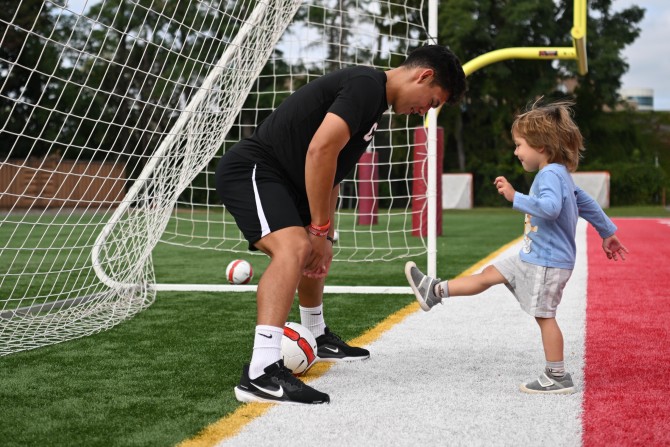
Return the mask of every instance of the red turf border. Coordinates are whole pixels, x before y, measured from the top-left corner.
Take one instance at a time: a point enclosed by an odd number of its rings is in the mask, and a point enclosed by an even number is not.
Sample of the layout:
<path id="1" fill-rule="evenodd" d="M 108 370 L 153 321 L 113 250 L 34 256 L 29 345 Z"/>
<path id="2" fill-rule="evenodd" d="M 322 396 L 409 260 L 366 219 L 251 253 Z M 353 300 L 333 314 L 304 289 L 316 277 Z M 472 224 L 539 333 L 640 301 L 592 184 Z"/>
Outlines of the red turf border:
<path id="1" fill-rule="evenodd" d="M 619 228 L 618 237 L 630 252 L 625 262 L 608 261 L 601 248 L 602 241 L 590 226 L 587 233 L 588 272 L 583 415 L 583 445 L 587 447 L 596 446 L 670 446 L 670 219 L 619 219 L 614 221 Z"/>

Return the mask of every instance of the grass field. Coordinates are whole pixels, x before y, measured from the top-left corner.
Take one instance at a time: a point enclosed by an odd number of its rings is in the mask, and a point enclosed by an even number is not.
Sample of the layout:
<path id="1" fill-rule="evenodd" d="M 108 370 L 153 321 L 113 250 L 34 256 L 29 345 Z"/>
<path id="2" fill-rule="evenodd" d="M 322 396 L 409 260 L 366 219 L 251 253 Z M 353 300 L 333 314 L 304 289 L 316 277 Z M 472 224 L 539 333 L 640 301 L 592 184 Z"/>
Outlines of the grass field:
<path id="1" fill-rule="evenodd" d="M 4 446 L 61 445 L 114 446 L 162 446 L 175 444 L 194 435 L 204 427 L 238 408 L 232 390 L 239 380 L 240 367 L 250 356 L 256 302 L 253 293 L 159 293 L 154 305 L 134 318 L 106 332 L 86 338 L 0 358 L 0 408 L 2 415 L 0 438 Z M 500 246 L 519 236 L 524 225 L 520 214 L 505 208 L 444 212 L 444 235 L 438 239 L 438 272 L 443 278 L 456 275 Z M 353 338 L 413 301 L 413 297 L 398 295 L 337 295 L 326 296 L 325 318 L 329 325 L 345 339 Z M 218 252 L 182 249 L 161 243 L 153 253 L 157 281 L 163 283 L 220 283 L 229 259 Z M 334 263 L 329 284 L 405 285 L 402 269 L 405 258 L 386 263 Z M 649 216 L 670 217 L 670 212 L 662 208 L 636 208 L 609 209 L 610 216 Z M 262 257 L 252 257 L 256 272 L 261 273 L 267 262 Z M 299 321 L 295 303 L 290 319 Z M 416 262 L 425 263 L 420 256 Z"/>

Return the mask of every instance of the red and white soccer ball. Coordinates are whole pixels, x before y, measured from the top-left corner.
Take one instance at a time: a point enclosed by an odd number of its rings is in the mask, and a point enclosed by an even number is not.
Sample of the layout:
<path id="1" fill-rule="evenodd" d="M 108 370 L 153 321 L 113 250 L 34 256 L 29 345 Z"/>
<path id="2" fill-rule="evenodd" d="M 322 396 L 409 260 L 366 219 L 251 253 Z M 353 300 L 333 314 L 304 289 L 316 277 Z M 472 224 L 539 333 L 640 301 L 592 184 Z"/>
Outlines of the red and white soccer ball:
<path id="1" fill-rule="evenodd" d="M 238 259 L 230 262 L 226 269 L 226 277 L 229 283 L 237 285 L 242 284 L 246 284 L 250 282 L 253 277 L 253 270 L 251 264 L 245 260 Z"/>
<path id="2" fill-rule="evenodd" d="M 306 327 L 294 322 L 286 322 L 284 329 L 284 333 L 282 338 L 281 349 L 284 365 L 296 375 L 304 374 L 315 362 L 317 357 L 317 345 L 316 340 L 312 333 Z"/>

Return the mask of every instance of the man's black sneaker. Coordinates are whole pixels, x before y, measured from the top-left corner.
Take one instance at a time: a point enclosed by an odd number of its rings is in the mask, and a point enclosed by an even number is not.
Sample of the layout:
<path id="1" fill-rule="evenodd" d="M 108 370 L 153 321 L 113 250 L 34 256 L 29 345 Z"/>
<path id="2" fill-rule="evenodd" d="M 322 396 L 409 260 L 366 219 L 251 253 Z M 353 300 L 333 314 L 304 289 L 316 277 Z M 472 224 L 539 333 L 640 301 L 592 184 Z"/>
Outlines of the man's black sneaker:
<path id="1" fill-rule="evenodd" d="M 235 396 L 239 402 L 263 402 L 289 404 L 315 404 L 330 403 L 329 396 L 310 387 L 295 377 L 289 369 L 284 366 L 283 360 L 279 360 L 264 369 L 264 374 L 253 380 L 249 379 L 248 371 L 249 365 L 244 365 L 239 385 L 235 389 Z"/>
<path id="2" fill-rule="evenodd" d="M 326 327 L 324 334 L 316 338 L 318 350 L 318 356 L 320 361 L 334 362 L 341 361 L 351 361 L 368 359 L 370 355 L 369 351 L 362 348 L 350 346 L 337 335 L 332 332 Z"/>

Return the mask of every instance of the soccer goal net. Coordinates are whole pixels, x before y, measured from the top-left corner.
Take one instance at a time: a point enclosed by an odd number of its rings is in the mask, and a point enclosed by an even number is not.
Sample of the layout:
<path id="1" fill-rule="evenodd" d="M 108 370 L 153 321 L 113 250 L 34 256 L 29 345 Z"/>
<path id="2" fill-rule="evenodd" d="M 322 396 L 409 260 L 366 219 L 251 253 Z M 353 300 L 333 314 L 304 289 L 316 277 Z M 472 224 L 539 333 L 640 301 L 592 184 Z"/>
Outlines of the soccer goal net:
<path id="1" fill-rule="evenodd" d="M 151 254 L 158 243 L 193 250 L 193 259 L 183 262 L 196 263 L 200 249 L 247 253 L 247 245 L 213 190 L 213 169 L 222 152 L 247 135 L 291 92 L 324 73 L 356 63 L 386 69 L 400 64 L 409 50 L 426 42 L 421 1 L 315 0 L 196 0 L 184 1 L 132 0 L 22 1 L 0 12 L 0 288 L 0 356 L 99 332 L 135 315 L 154 301 L 157 288 Z M 412 192 L 426 192 L 426 140 L 415 148 L 414 134 L 424 131 L 420 123 L 387 113 L 377 131 L 374 142 L 355 171 L 342 183 L 336 225 L 339 237 L 334 261 L 360 262 L 389 260 L 426 253 L 425 196 L 413 197 Z"/>

